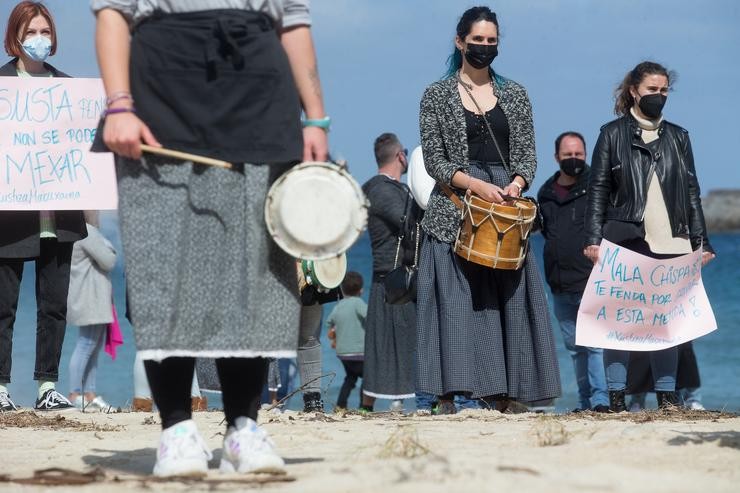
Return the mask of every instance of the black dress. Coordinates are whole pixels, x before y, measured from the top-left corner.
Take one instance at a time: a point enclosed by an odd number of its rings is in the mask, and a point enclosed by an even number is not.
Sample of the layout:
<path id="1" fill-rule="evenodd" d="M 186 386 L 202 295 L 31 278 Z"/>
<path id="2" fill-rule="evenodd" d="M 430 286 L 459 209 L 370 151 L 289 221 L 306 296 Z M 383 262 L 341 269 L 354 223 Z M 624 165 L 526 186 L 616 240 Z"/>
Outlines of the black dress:
<path id="1" fill-rule="evenodd" d="M 411 235 L 420 212 L 407 186 L 383 175 L 377 175 L 363 185 L 363 190 L 371 204 L 369 213 L 368 226 L 372 245 L 373 259 L 373 277 L 370 290 L 366 323 L 363 383 L 363 392 L 371 397 L 387 399 L 401 399 L 415 397 L 414 370 L 414 352 L 416 345 L 416 305 L 413 301 L 399 306 L 385 303 L 385 290 L 382 278 L 393 268 L 399 235 L 404 235 L 398 260 L 406 265 L 413 265 L 415 240 Z"/>
<path id="2" fill-rule="evenodd" d="M 471 397 L 504 396 L 523 402 L 547 400 L 560 396 L 561 390 L 558 365 L 545 291 L 531 249 L 527 254 L 524 266 L 516 271 L 493 269 L 466 261 L 455 253 L 452 245 L 426 235 L 422 245 L 418 281 L 417 355 L 417 390 L 439 396 L 455 393 Z M 501 157 L 508 161 L 509 133 L 505 115 L 498 107 L 485 114 L 493 128 L 499 150 L 494 144 L 480 116 L 466 111 L 468 142 L 471 159 L 469 173 L 475 177 L 504 188 L 511 180 L 501 161 Z M 473 157 L 494 160 L 485 162 L 475 161 Z"/>

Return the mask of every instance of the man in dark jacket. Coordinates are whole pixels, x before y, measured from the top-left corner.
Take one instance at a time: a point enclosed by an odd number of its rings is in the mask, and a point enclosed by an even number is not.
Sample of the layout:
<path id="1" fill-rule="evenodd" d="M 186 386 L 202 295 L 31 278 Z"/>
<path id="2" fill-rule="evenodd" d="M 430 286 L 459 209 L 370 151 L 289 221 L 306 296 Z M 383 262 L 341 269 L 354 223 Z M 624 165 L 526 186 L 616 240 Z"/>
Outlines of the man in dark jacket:
<path id="1" fill-rule="evenodd" d="M 607 412 L 609 408 L 604 370 L 602 349 L 574 345 L 577 314 L 583 292 L 593 265 L 591 261 L 582 254 L 582 247 L 585 236 L 584 225 L 587 189 L 590 170 L 586 163 L 585 141 L 581 134 L 570 131 L 562 134 L 555 141 L 555 158 L 561 168 L 539 190 L 538 197 L 542 218 L 542 233 L 545 239 L 544 262 L 547 281 L 553 293 L 554 310 L 562 332 L 565 345 L 573 358 L 579 394 L 579 409 Z"/>
<path id="2" fill-rule="evenodd" d="M 374 151 L 379 173 L 366 182 L 362 188 L 370 203 L 368 226 L 372 249 L 373 263 L 373 272 L 366 323 L 364 372 L 363 377 L 363 410 L 372 410 L 375 398 L 395 400 L 394 406 L 404 399 L 415 397 L 414 353 L 416 345 L 416 308 L 415 301 L 399 304 L 386 304 L 384 281 L 385 276 L 396 267 L 403 265 L 412 266 L 416 261 L 418 229 L 416 225 L 420 218 L 420 211 L 407 186 L 399 181 L 408 168 L 408 158 L 406 150 L 394 134 L 385 132 L 375 140 Z"/>

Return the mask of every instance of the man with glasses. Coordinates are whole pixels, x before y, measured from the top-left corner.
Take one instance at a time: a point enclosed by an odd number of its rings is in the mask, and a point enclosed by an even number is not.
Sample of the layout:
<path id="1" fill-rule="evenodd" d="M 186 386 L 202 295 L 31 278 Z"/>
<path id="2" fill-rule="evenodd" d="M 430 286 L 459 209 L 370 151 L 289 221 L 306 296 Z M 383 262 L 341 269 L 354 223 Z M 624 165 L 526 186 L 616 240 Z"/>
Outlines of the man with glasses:
<path id="1" fill-rule="evenodd" d="M 414 302 L 395 305 L 386 303 L 383 279 L 396 265 L 396 255 L 398 250 L 398 265 L 413 265 L 416 245 L 416 224 L 421 213 L 407 186 L 399 181 L 408 168 L 408 151 L 403 147 L 395 134 L 385 132 L 375 140 L 374 151 L 379 173 L 361 187 L 370 202 L 368 225 L 372 248 L 373 262 L 373 273 L 366 321 L 364 383 L 361 409 L 372 412 L 374 401 L 378 398 L 396 401 L 396 408 L 401 406 L 400 400 L 414 397 L 415 379 L 414 355 L 416 339 L 416 310 Z"/>

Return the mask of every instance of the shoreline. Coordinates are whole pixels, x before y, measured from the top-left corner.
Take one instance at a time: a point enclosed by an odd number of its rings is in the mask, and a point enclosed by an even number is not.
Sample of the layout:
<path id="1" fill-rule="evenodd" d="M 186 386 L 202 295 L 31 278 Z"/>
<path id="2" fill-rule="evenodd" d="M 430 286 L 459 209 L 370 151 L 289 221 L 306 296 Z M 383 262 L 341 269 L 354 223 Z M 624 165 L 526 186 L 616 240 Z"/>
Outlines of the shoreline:
<path id="1" fill-rule="evenodd" d="M 154 491 L 237 491 L 257 487 L 276 492 L 354 492 L 363 491 L 436 492 L 481 490 L 486 492 L 507 486 L 522 491 L 713 491 L 735 491 L 740 480 L 740 417 L 731 413 L 688 411 L 647 411 L 604 416 L 589 412 L 558 415 L 528 413 L 509 416 L 495 411 L 466 410 L 456 415 L 431 417 L 427 414 L 377 413 L 366 417 L 356 413 L 317 414 L 260 412 L 260 420 L 287 463 L 287 476 L 256 475 L 225 477 L 217 472 L 223 437 L 222 413 L 213 411 L 193 414 L 202 435 L 215 454 L 207 477 L 200 480 L 162 480 L 151 477 L 160 430 L 158 415 L 150 413 L 64 413 L 46 417 L 28 410 L 0 415 L 0 434 L 6 451 L 0 470 L 1 491 L 49 491 L 50 485 L 21 484 L 7 481 L 33 477 L 35 470 L 64 467 L 79 474 L 61 478 L 78 483 L 54 486 L 52 491 L 130 491 L 145 488 Z"/>

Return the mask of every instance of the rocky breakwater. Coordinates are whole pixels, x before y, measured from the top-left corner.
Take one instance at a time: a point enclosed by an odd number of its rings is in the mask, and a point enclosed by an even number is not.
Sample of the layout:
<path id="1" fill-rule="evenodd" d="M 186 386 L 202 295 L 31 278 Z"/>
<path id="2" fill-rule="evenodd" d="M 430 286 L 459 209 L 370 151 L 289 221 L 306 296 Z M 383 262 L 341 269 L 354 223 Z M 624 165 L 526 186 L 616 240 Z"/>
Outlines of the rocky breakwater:
<path id="1" fill-rule="evenodd" d="M 702 205 L 708 230 L 712 232 L 740 231 L 740 189 L 722 189 L 710 191 L 708 195 L 702 199 Z"/>

